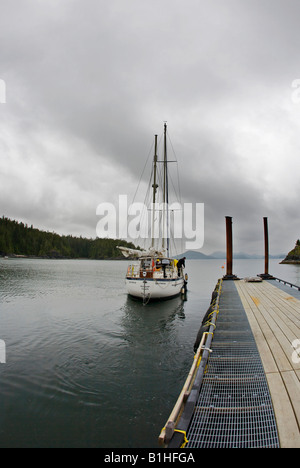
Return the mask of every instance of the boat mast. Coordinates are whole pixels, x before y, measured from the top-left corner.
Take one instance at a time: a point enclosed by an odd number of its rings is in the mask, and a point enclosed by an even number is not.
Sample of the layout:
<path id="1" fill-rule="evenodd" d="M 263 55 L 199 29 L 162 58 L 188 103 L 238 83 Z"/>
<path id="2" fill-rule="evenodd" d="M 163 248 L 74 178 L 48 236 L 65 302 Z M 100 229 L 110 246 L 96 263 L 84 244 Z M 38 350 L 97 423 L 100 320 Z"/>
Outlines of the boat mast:
<path id="1" fill-rule="evenodd" d="M 157 159 L 158 161 L 157 152 L 157 135 L 155 135 L 155 142 L 154 161 L 154 168 L 153 183 L 152 188 L 153 186 L 153 192 L 152 219 L 152 247 L 154 247 L 155 239 L 155 234 L 154 230 L 155 226 L 155 209 L 156 197 L 156 193 L 158 186 L 156 182 L 157 168 Z"/>
<path id="2" fill-rule="evenodd" d="M 168 170 L 167 163 L 168 165 L 167 156 L 167 124 L 165 121 L 164 126 L 164 175 L 163 180 L 164 178 L 163 197 L 163 228 L 162 243 L 162 247 L 165 248 L 165 223 L 166 227 L 167 233 L 166 231 L 167 251 L 167 256 L 169 256 L 169 241 L 170 243 L 169 234 L 169 214 L 168 205 L 169 201 L 168 188 Z"/>

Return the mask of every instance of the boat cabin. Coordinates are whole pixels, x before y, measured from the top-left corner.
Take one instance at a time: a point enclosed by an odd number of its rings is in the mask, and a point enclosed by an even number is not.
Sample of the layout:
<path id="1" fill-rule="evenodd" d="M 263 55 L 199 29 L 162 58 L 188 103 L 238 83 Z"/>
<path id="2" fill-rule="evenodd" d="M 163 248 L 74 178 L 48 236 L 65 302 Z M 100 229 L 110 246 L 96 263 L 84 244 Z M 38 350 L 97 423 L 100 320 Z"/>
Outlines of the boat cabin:
<path id="1" fill-rule="evenodd" d="M 157 279 L 170 278 L 174 278 L 178 277 L 177 260 L 169 258 L 163 257 L 153 257 L 149 256 L 140 258 L 139 262 L 128 266 L 127 277 L 136 278 L 143 278 L 147 279 L 152 278 Z"/>

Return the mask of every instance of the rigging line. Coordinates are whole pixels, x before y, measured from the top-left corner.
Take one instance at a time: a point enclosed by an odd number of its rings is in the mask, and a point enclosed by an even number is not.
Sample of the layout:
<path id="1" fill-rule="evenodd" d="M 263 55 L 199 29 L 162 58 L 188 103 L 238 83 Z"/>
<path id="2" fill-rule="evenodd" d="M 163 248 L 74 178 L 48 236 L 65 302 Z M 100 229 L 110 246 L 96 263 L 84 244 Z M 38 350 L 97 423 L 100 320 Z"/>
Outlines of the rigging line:
<path id="1" fill-rule="evenodd" d="M 168 131 L 167 133 L 167 136 L 173 152 L 175 158 L 178 163 L 178 159 L 175 152 L 170 136 Z"/>
<path id="2" fill-rule="evenodd" d="M 144 198 L 144 202 L 142 205 L 143 210 L 138 210 L 140 211 L 139 216 L 139 228 L 140 236 L 134 240 L 136 240 L 136 242 L 139 238 L 141 245 L 145 246 L 146 248 L 146 239 L 141 236 L 145 232 L 143 228 L 144 223 L 143 225 L 145 219 L 146 219 L 146 223 L 148 223 L 147 218 L 147 209 L 145 209 L 146 204 L 149 197 L 151 184 L 152 174 L 149 182 L 148 183 L 148 187 Z M 135 203 L 134 201 L 136 197 L 138 190 L 137 188 L 131 207 Z M 151 149 L 147 160 L 147 162 L 151 153 Z M 143 173 L 145 171 L 145 170 L 147 163 L 146 162 Z M 129 213 L 128 211 L 128 215 L 129 217 Z M 153 172 L 153 167 L 152 170 Z"/>
<path id="3" fill-rule="evenodd" d="M 179 255 L 178 247 L 180 251 L 181 253 L 183 250 L 183 237 L 182 233 L 180 238 L 176 238 L 177 240 L 176 242 L 174 234 L 175 234 L 175 223 L 174 210 L 171 210 L 170 218 L 171 222 L 170 224 L 171 226 L 170 238 L 172 243 L 173 243 L 173 247 L 174 249 L 175 255 Z M 173 214 L 173 216 L 171 219 L 171 214 Z M 178 246 L 178 244 L 180 244 L 179 247 Z"/>
<path id="4" fill-rule="evenodd" d="M 151 199 L 151 189 L 153 170 L 154 170 L 152 166 L 152 170 L 151 175 L 146 194 L 144 200 L 143 209 L 140 215 L 140 230 L 141 234 L 143 231 L 142 227 L 144 222 L 145 224 L 146 222 L 146 227 L 148 227 L 147 231 L 149 231 L 149 229 L 148 224 L 149 226 L 148 220 L 149 222 L 148 216 L 148 212 L 147 207 L 149 202 L 147 201 Z"/>
<path id="5" fill-rule="evenodd" d="M 150 178 L 149 183 L 148 181 L 148 186 L 146 194 L 144 200 L 144 204 L 146 207 L 151 199 L 151 192 L 152 180 L 154 168 L 152 167 Z"/>
<path id="6" fill-rule="evenodd" d="M 161 165 L 159 175 L 160 190 L 159 193 L 159 206 L 161 207 L 164 202 L 163 195 L 164 178 L 164 174 L 163 165 Z M 160 236 L 162 240 L 163 238 L 164 235 L 164 240 L 166 240 L 166 236 L 164 222 L 166 221 L 164 216 L 163 213 L 163 209 L 160 209 L 159 212 L 159 216 L 160 216 L 159 220 L 160 232 Z"/>
<path id="7" fill-rule="evenodd" d="M 170 257 L 174 256 L 172 254 L 172 242 L 174 245 L 175 248 L 174 237 L 174 233 L 172 228 L 172 224 L 170 227 L 170 240 L 169 255 Z M 176 248 L 173 250 L 176 251 Z"/>
<path id="8" fill-rule="evenodd" d="M 143 170 L 141 175 L 139 181 L 137 188 L 133 197 L 132 204 L 134 203 L 135 199 L 141 183 L 145 170 L 149 160 L 150 156 L 153 151 L 154 146 L 154 142 L 152 142 L 151 148 L 148 154 Z"/>
<path id="9" fill-rule="evenodd" d="M 179 170 L 179 162 L 173 146 L 171 139 L 169 135 L 169 133 L 167 133 L 168 138 L 175 158 L 177 163 L 177 177 L 178 181 L 179 195 L 179 200 L 181 204 L 181 189 L 180 185 Z"/>
<path id="10" fill-rule="evenodd" d="M 153 152 L 154 144 L 154 142 L 153 142 L 150 150 L 144 167 L 140 178 L 138 186 L 134 195 L 132 203 L 135 201 L 139 187 L 141 183 L 144 173 L 150 157 Z M 150 195 L 152 180 L 154 169 L 152 165 L 151 166 L 151 172 L 150 179 L 148 185 L 147 191 L 145 196 L 144 201 L 145 206 L 147 206 L 149 202 L 147 201 L 150 200 Z M 159 145 L 162 139 L 162 134 L 159 141 Z M 161 179 L 157 182 L 161 183 Z M 158 174 L 158 179 L 159 177 L 159 172 Z"/>
<path id="11" fill-rule="evenodd" d="M 182 236 L 181 238 L 179 244 L 180 242 L 180 251 L 179 253 L 178 249 L 177 243 L 178 244 L 175 239 L 174 234 L 174 225 L 172 226 L 171 224 L 171 234 L 170 239 L 171 237 L 171 243 L 173 244 L 173 248 L 172 253 L 174 250 L 174 254 L 171 255 L 171 250 L 170 252 L 170 256 L 175 257 L 173 256 L 178 256 L 181 251 L 182 252 L 183 251 L 182 246 Z M 171 247 L 172 249 L 172 244 Z"/>
<path id="12" fill-rule="evenodd" d="M 179 194 L 177 194 L 177 191 L 175 185 L 173 181 L 172 175 L 169 172 L 169 179 L 171 182 L 171 184 L 173 188 L 175 197 L 178 202 L 181 203 L 180 188 L 181 187 L 178 187 L 179 191 Z M 178 176 L 178 172 L 177 170 L 177 174 Z"/>
<path id="13" fill-rule="evenodd" d="M 173 189 L 172 193 L 175 199 L 174 201 L 179 201 L 177 202 L 181 203 L 181 196 L 180 189 L 179 176 L 178 165 L 178 161 L 173 161 L 177 163 L 177 188 L 172 175 L 172 174 L 168 168 L 168 185 L 170 190 L 170 185 Z M 160 187 L 163 183 L 163 173 L 158 171 L 158 178 L 160 183 Z M 170 191 L 169 193 L 169 199 L 170 197 Z M 170 162 L 169 160 L 168 163 Z M 161 170 L 162 172 L 162 167 Z"/>
<path id="14" fill-rule="evenodd" d="M 163 138 L 163 133 L 161 133 L 158 143 L 158 150 L 160 148 L 161 142 Z"/>
<path id="15" fill-rule="evenodd" d="M 179 164 L 177 161 L 177 179 L 179 194 L 179 199 L 180 205 L 182 201 L 181 194 L 180 178 L 179 175 Z"/>

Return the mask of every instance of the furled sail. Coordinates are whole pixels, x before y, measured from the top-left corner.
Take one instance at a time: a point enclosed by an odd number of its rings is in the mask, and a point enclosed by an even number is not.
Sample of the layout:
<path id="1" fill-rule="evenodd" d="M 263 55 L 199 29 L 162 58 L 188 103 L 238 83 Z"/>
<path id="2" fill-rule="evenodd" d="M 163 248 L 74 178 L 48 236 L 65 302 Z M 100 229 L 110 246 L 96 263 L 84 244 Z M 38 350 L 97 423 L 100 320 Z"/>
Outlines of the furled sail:
<path id="1" fill-rule="evenodd" d="M 165 256 L 166 252 L 163 248 L 161 251 L 159 251 L 151 247 L 148 251 L 144 250 L 133 249 L 121 246 L 117 246 L 117 247 L 122 253 L 126 258 L 131 257 L 139 257 L 137 258 L 148 256 Z"/>

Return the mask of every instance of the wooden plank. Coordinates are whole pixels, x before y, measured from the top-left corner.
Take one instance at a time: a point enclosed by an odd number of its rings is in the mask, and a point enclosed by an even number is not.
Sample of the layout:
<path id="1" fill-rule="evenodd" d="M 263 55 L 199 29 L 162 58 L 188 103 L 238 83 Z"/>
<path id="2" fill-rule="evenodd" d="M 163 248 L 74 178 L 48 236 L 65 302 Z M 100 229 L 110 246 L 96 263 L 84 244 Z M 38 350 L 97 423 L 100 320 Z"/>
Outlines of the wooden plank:
<path id="1" fill-rule="evenodd" d="M 268 286 L 267 286 L 270 290 L 271 292 L 272 288 L 276 288 L 277 291 L 276 296 L 281 298 L 280 299 L 283 303 L 287 303 L 288 301 L 290 308 L 296 313 L 296 317 L 299 313 L 300 306 L 300 302 L 299 299 L 295 298 L 296 297 L 290 295 L 286 292 L 280 289 L 276 286 L 276 283 L 272 284 L 274 285 L 268 284 Z"/>
<path id="2" fill-rule="evenodd" d="M 300 301 L 276 287 L 266 282 L 260 283 L 246 283 L 240 280 L 236 285 L 255 337 L 264 367 L 269 386 L 274 408 L 278 429 L 281 447 L 286 448 L 300 448 L 300 364 L 293 361 L 292 355 L 293 351 L 292 342 L 300 337 Z"/>
<path id="3" fill-rule="evenodd" d="M 300 448 L 300 436 L 299 427 L 292 407 L 291 402 L 282 379 L 279 373 L 270 373 L 266 375 L 268 382 L 272 399 L 278 430 L 281 448 Z"/>
<path id="4" fill-rule="evenodd" d="M 299 428 L 300 426 L 300 382 L 295 372 L 283 372 L 282 375 L 287 391 L 289 395 L 298 424 Z"/>
<path id="5" fill-rule="evenodd" d="M 286 311 L 288 307 L 288 309 L 294 318 L 299 320 L 300 306 L 299 300 L 293 297 L 288 295 L 277 288 L 276 299 L 276 304 L 281 305 Z M 271 295 L 272 294 L 272 290 L 270 290 Z M 275 288 L 275 286 L 272 287 Z M 272 300 L 272 295 L 271 298 Z"/>
<path id="6" fill-rule="evenodd" d="M 290 307 L 290 302 L 282 301 L 280 297 L 276 296 L 273 292 L 268 289 L 265 291 L 259 291 L 260 297 L 263 304 L 275 310 L 278 315 L 285 321 L 291 322 L 292 327 L 296 326 L 298 329 L 300 325 L 299 315 L 300 313 L 300 307 L 298 312 Z M 267 294 L 272 294 L 272 296 L 268 296 Z"/>
<path id="7" fill-rule="evenodd" d="M 271 308 L 267 309 L 260 305 L 259 309 L 265 318 L 269 325 L 271 329 L 277 338 L 280 344 L 286 355 L 291 362 L 291 343 L 296 339 L 298 335 L 296 331 L 292 333 L 289 328 L 285 324 L 276 314 Z"/>
<path id="8" fill-rule="evenodd" d="M 289 297 L 288 295 L 286 299 L 282 299 L 278 292 L 282 291 L 278 289 L 273 286 L 271 290 L 268 286 L 264 291 L 262 288 L 257 288 L 257 293 L 262 303 L 272 309 L 293 331 L 295 326 L 298 330 L 300 327 L 300 301 L 294 298 L 290 298 L 299 303 L 296 308 L 291 308 L 291 303 L 286 301 Z"/>
<path id="9" fill-rule="evenodd" d="M 268 301 L 267 294 L 264 295 L 262 285 L 267 283 L 255 284 L 256 285 L 241 282 L 240 288 L 238 285 L 238 291 L 242 290 L 245 296 L 248 296 L 248 302 L 260 326 L 265 337 L 268 342 L 280 371 L 295 369 L 300 369 L 300 364 L 294 363 L 292 359 L 292 352 L 291 343 L 300 335 L 300 331 L 296 325 L 294 326 L 293 332 L 284 321 L 284 319 L 278 315 L 278 310 L 274 311 L 274 307 L 270 308 L 266 304 Z M 270 285 L 272 289 L 271 290 L 274 297 L 278 289 Z M 253 301 L 253 293 L 257 296 L 258 301 Z M 266 288 L 265 292 L 270 291 L 270 288 Z"/>
<path id="10" fill-rule="evenodd" d="M 300 369 L 300 363 L 295 363 L 292 359 L 292 342 L 300 336 L 300 328 L 294 323 L 287 321 L 285 315 L 280 313 L 278 307 L 270 307 L 265 309 L 267 314 L 268 320 L 270 327 L 278 338 L 278 340 L 286 355 L 286 356 L 294 369 Z M 276 299 L 275 295 L 277 291 L 282 291 L 277 288 L 272 287 L 273 300 L 274 304 Z M 265 296 L 265 302 L 268 300 L 267 296 Z M 285 305 L 286 310 L 289 305 Z M 263 310 L 261 305 L 258 307 Z"/>
<path id="11" fill-rule="evenodd" d="M 297 299 L 289 295 L 275 286 L 268 283 L 264 282 L 259 289 L 259 284 L 255 291 L 263 291 L 262 299 L 267 301 L 268 303 L 270 302 L 274 305 L 279 307 L 283 306 L 284 310 L 289 310 L 296 319 L 299 319 L 300 307 L 300 301 Z"/>
<path id="12" fill-rule="evenodd" d="M 275 360 L 278 370 L 284 371 L 285 370 L 292 370 L 292 366 L 288 360 L 276 333 L 276 329 L 275 331 L 271 328 L 269 323 L 264 314 L 260 309 L 256 308 L 253 312 L 259 324 L 270 349 Z"/>
<path id="13" fill-rule="evenodd" d="M 254 313 L 251 308 L 242 290 L 238 286 L 238 282 L 236 282 L 237 288 L 239 293 L 249 321 L 252 330 L 254 335 L 261 358 L 265 372 L 274 372 L 278 371 L 278 368 L 272 352 Z"/>

